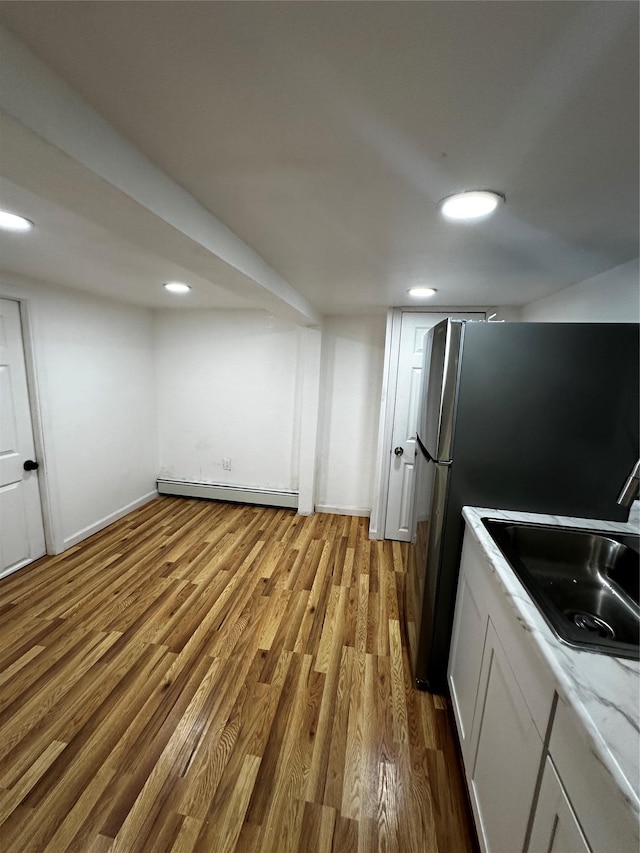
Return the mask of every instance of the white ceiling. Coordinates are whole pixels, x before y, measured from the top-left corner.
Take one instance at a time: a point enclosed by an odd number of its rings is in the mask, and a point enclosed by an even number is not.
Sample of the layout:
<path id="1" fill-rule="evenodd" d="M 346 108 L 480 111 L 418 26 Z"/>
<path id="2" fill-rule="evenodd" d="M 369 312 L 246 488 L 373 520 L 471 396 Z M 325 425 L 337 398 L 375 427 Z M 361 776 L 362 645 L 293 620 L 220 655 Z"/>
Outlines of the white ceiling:
<path id="1" fill-rule="evenodd" d="M 638 5 L 634 2 L 153 2 L 54 2 L 0 3 L 0 21 L 159 169 L 226 225 L 319 313 L 375 312 L 409 302 L 406 290 L 417 283 L 438 288 L 429 305 L 520 305 L 638 256 Z M 39 191 L 54 182 L 42 172 L 55 166 L 25 144 L 1 159 L 0 199 L 21 209 L 39 225 L 29 237 L 0 242 L 0 266 L 11 271 L 155 306 L 169 303 L 157 283 L 175 277 L 193 283 L 192 305 L 265 306 L 229 264 L 189 264 L 169 240 L 149 239 L 148 211 L 128 205 L 126 234 L 99 215 L 99 181 L 91 204 L 83 204 L 80 187 L 71 210 L 69 194 Z M 463 188 L 495 188 L 508 199 L 495 218 L 476 225 L 452 225 L 438 217 L 437 201 Z"/>
<path id="2" fill-rule="evenodd" d="M 14 234 L 0 231 L 0 258 L 4 269 L 18 272 L 21 276 L 55 284 L 61 284 L 99 294 L 108 294 L 116 298 L 158 308 L 176 305 L 176 299 L 159 287 L 159 282 L 188 280 L 193 287 L 195 299 L 189 299 L 189 307 L 204 306 L 197 295 L 205 290 L 217 307 L 231 309 L 252 307 L 243 298 L 206 280 L 167 258 L 150 251 L 145 251 L 108 229 L 36 195 L 0 177 L 0 196 L 2 207 L 15 210 L 38 224 L 35 235 Z"/>

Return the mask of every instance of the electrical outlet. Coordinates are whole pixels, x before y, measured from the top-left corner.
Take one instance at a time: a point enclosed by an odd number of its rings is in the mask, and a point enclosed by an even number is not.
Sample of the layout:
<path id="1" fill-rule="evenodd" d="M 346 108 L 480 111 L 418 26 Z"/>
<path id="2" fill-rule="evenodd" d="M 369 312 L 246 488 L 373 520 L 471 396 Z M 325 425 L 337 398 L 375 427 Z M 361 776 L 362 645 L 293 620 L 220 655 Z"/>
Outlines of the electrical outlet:
<path id="1" fill-rule="evenodd" d="M 222 459 L 223 463 L 223 470 L 231 471 L 229 470 L 231 470 L 231 459 L 232 458 L 226 457 Z"/>

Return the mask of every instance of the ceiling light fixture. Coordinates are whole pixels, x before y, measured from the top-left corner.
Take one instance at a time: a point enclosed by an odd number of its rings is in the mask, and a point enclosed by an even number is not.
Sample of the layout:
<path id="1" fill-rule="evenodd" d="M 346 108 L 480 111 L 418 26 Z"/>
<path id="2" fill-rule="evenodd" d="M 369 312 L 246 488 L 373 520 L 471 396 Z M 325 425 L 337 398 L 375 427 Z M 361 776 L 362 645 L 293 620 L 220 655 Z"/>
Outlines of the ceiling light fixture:
<path id="1" fill-rule="evenodd" d="M 190 291 L 191 287 L 183 283 L 177 282 L 170 282 L 164 284 L 165 289 L 172 293 L 180 294 L 184 294 Z"/>
<path id="2" fill-rule="evenodd" d="M 412 287 L 408 292 L 410 296 L 418 298 L 424 298 L 433 296 L 437 291 L 436 289 L 428 287 Z"/>
<path id="3" fill-rule="evenodd" d="M 444 217 L 451 220 L 460 221 L 480 219 L 493 213 L 499 205 L 505 201 L 505 196 L 494 191 L 486 190 L 477 190 L 458 193 L 443 199 L 440 203 L 441 212 Z"/>
<path id="4" fill-rule="evenodd" d="M 5 210 L 0 210 L 0 229 L 16 233 L 29 231 L 33 228 L 34 223 L 23 217 Z"/>

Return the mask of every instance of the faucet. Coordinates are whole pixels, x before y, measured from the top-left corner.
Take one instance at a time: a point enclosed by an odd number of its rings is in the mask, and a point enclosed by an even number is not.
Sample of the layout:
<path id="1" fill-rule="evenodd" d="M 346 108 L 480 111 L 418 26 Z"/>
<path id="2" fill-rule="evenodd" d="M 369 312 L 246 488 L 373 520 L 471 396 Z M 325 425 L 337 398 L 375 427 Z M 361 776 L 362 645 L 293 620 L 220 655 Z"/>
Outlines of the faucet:
<path id="1" fill-rule="evenodd" d="M 638 499 L 640 487 L 640 459 L 634 466 L 630 474 L 624 484 L 617 500 L 618 504 L 625 507 L 630 507 L 634 500 Z"/>

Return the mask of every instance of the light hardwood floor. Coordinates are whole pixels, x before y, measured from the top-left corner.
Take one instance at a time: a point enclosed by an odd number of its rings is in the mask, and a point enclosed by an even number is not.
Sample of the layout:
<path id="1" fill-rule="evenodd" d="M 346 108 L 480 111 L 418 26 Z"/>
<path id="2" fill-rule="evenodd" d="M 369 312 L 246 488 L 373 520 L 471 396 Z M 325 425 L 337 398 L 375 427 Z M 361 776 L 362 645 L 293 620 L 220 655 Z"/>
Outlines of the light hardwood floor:
<path id="1" fill-rule="evenodd" d="M 306 519 L 288 511 L 161 497 L 60 556 L 47 557 L 0 581 L 0 851 L 190 851 L 255 853 L 265 851 L 401 851 L 407 853 L 462 853 L 476 850 L 446 702 L 412 689 L 402 619 L 405 545 L 368 541 L 366 519 L 320 514 Z"/>

